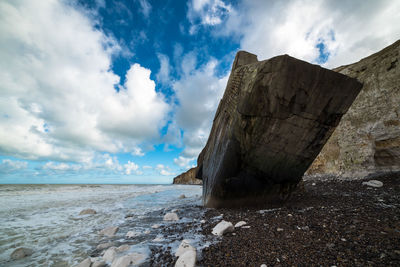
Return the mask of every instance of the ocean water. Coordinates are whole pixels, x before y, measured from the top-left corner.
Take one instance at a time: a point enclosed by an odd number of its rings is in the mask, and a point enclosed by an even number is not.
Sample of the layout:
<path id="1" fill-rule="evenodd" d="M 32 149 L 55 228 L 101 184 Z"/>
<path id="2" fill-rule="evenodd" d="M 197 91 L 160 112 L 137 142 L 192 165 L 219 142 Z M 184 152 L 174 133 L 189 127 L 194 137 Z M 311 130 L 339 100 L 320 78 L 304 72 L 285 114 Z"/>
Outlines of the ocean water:
<path id="1" fill-rule="evenodd" d="M 190 208 L 201 205 L 201 186 L 175 185 L 0 185 L 0 266 L 73 266 L 89 256 L 95 249 L 98 244 L 110 241 L 120 244 L 128 243 L 131 247 L 130 251 L 139 252 L 148 258 L 150 254 L 150 247 L 156 243 L 171 245 L 168 240 L 160 236 L 156 229 L 150 227 L 155 224 L 167 224 L 162 220 L 165 213 L 174 209 L 179 209 L 180 222 L 190 221 L 200 214 L 190 214 L 201 210 Z M 33 249 L 34 255 L 16 261 L 10 261 L 10 255 L 14 249 L 19 247 L 25 247 Z M 109 226 L 120 226 L 116 236 L 110 239 L 99 235 L 98 231 Z M 80 210 L 91 208 L 98 212 L 94 215 L 79 215 Z M 127 241 L 124 235 L 129 231 L 140 233 L 138 237 Z M 188 235 L 186 239 L 198 239 L 198 237 Z M 178 197 L 183 194 L 187 197 L 182 199 Z M 176 247 L 179 242 L 173 243 Z"/>

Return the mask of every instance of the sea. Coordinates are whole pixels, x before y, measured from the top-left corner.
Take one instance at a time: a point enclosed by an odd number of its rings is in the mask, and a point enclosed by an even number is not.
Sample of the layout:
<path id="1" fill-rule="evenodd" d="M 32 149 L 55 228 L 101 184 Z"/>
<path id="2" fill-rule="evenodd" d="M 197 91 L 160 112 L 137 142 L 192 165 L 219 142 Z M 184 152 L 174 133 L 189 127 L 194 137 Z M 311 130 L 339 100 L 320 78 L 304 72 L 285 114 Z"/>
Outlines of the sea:
<path id="1" fill-rule="evenodd" d="M 130 244 L 130 250 L 145 255 L 142 265 L 147 266 L 152 246 L 171 246 L 174 250 L 179 244 L 178 240 L 170 240 L 166 237 L 161 235 L 159 230 L 151 226 L 175 223 L 190 222 L 200 217 L 201 209 L 193 207 L 201 207 L 201 186 L 183 185 L 0 185 L 0 266 L 74 266 L 95 252 L 98 244 L 111 241 L 118 245 L 123 244 Z M 25 247 L 33 250 L 33 255 L 22 259 L 11 261 L 9 256 L 18 247 Z M 118 226 L 119 230 L 113 238 L 109 238 L 99 235 L 99 231 L 110 226 Z M 169 211 L 176 211 L 180 218 L 178 222 L 169 222 L 163 221 L 163 216 Z M 189 232 L 183 237 L 195 243 L 202 239 L 194 232 Z M 78 215 L 83 209 L 93 209 L 98 213 L 91 215 Z M 135 238 L 127 240 L 125 235 L 129 230 L 138 234 Z"/>

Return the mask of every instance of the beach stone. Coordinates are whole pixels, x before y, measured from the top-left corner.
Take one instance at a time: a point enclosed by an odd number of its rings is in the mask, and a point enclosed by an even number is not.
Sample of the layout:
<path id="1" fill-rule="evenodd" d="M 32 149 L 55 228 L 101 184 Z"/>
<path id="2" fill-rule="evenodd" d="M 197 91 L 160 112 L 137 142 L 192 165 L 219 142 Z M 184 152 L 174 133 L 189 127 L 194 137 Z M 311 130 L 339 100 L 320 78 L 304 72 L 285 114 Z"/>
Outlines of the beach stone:
<path id="1" fill-rule="evenodd" d="M 115 245 L 114 242 L 109 242 L 105 243 L 102 243 L 97 246 L 96 249 L 101 250 L 111 247 Z"/>
<path id="2" fill-rule="evenodd" d="M 189 250 L 185 252 L 180 256 L 179 257 L 175 265 L 175 267 L 195 267 L 196 261 L 196 250 Z"/>
<path id="3" fill-rule="evenodd" d="M 225 92 L 216 112 L 208 140 L 197 161 L 197 178 L 203 179 L 203 204 L 208 207 L 225 207 L 246 206 L 269 202 L 278 199 L 287 199 L 300 181 L 303 175 L 316 157 L 360 91 L 362 84 L 353 78 L 286 55 L 279 56 L 259 62 L 256 56 L 240 50 L 236 55 L 235 62 L 245 62 L 249 64 L 234 63 Z M 242 61 L 242 56 L 248 59 Z"/>
<path id="4" fill-rule="evenodd" d="M 128 251 L 130 248 L 130 246 L 125 244 L 126 245 L 122 245 L 120 246 L 116 249 L 119 253 L 120 252 Z"/>
<path id="5" fill-rule="evenodd" d="M 94 261 L 91 266 L 92 267 L 105 267 L 107 265 L 105 261 Z"/>
<path id="6" fill-rule="evenodd" d="M 84 260 L 74 267 L 91 267 L 92 263 L 90 258 L 88 258 Z"/>
<path id="7" fill-rule="evenodd" d="M 141 233 L 132 231 L 128 231 L 125 236 L 127 238 L 133 238 L 141 235 Z"/>
<path id="8" fill-rule="evenodd" d="M 260 267 L 267 267 L 267 265 L 265 264 L 261 264 Z"/>
<path id="9" fill-rule="evenodd" d="M 161 237 L 157 237 L 151 241 L 156 242 L 161 242 L 165 240 L 165 239 Z"/>
<path id="10" fill-rule="evenodd" d="M 159 224 L 155 224 L 150 227 L 153 229 L 157 229 L 161 226 Z"/>
<path id="11" fill-rule="evenodd" d="M 283 231 L 285 230 L 281 228 L 277 228 L 278 233 L 279 232 Z"/>
<path id="12" fill-rule="evenodd" d="M 178 221 L 179 219 L 178 215 L 176 213 L 170 212 L 172 213 L 166 213 L 164 216 L 163 220 L 166 221 Z"/>
<path id="13" fill-rule="evenodd" d="M 137 265 L 142 262 L 145 258 L 146 257 L 142 254 L 138 253 L 132 253 L 118 258 L 113 261 L 111 265 L 111 267 L 127 267 L 130 265 Z"/>
<path id="14" fill-rule="evenodd" d="M 199 222 L 202 224 L 206 223 L 206 220 L 203 219 Z"/>
<path id="15" fill-rule="evenodd" d="M 223 220 L 220 222 L 213 228 L 212 233 L 214 235 L 216 235 L 221 236 L 225 234 L 225 233 L 232 232 L 234 231 L 234 227 L 232 223 L 224 220 Z"/>
<path id="16" fill-rule="evenodd" d="M 146 235 L 151 233 L 151 231 L 150 230 L 146 230 L 142 233 L 145 234 L 146 234 Z"/>
<path id="17" fill-rule="evenodd" d="M 177 250 L 175 254 L 176 257 L 178 257 L 185 253 L 186 251 L 193 250 L 195 251 L 196 249 L 192 246 L 191 246 L 189 241 L 187 240 L 183 240 Z"/>
<path id="18" fill-rule="evenodd" d="M 115 234 L 119 229 L 118 227 L 108 227 L 104 229 L 99 232 L 99 234 L 104 235 L 109 237 L 113 237 Z"/>
<path id="19" fill-rule="evenodd" d="M 236 223 L 234 227 L 236 228 L 241 227 L 247 224 L 247 222 L 243 221 L 238 221 L 240 222 Z"/>
<path id="20" fill-rule="evenodd" d="M 179 196 L 179 199 L 183 199 L 187 197 L 183 194 Z"/>
<path id="21" fill-rule="evenodd" d="M 105 252 L 103 256 L 103 260 L 107 262 L 113 262 L 113 261 L 115 258 L 117 254 L 117 248 L 115 247 L 112 247 L 108 248 Z"/>
<path id="22" fill-rule="evenodd" d="M 97 212 L 93 209 L 86 209 L 82 210 L 79 214 L 80 215 L 96 214 Z"/>
<path id="23" fill-rule="evenodd" d="M 10 258 L 13 260 L 15 260 L 23 258 L 29 256 L 33 254 L 33 250 L 28 248 L 21 247 L 16 249 L 11 253 Z"/>
<path id="24" fill-rule="evenodd" d="M 381 181 L 375 180 L 369 180 L 371 181 L 363 182 L 362 185 L 366 185 L 372 187 L 379 188 L 383 186 L 383 183 Z"/>

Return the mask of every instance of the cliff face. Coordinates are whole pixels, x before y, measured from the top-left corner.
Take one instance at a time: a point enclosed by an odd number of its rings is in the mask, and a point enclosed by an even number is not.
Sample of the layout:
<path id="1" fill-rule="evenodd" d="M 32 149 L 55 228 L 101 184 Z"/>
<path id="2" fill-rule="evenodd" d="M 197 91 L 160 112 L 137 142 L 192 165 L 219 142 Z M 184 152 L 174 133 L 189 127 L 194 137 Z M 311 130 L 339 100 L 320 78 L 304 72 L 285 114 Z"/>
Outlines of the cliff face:
<path id="1" fill-rule="evenodd" d="M 197 177 L 203 179 L 203 196 L 204 204 L 209 207 L 240 206 L 263 202 L 279 195 L 287 195 L 300 180 L 304 173 L 312 163 L 359 92 L 362 85 L 352 78 L 285 55 L 259 62 L 255 55 L 241 51 L 236 56 L 225 92 L 217 110 L 210 135 L 205 147 L 199 156 Z"/>
<path id="2" fill-rule="evenodd" d="M 354 177 L 383 172 L 400 170 L 400 40 L 386 48 L 356 63 L 334 69 L 334 71 L 356 78 L 363 83 L 363 88 L 348 111 L 343 117 L 338 126 L 306 174 L 311 175 L 321 175 L 350 176 Z"/>
<path id="3" fill-rule="evenodd" d="M 173 184 L 185 184 L 200 185 L 202 184 L 202 180 L 196 178 L 196 168 L 192 168 L 178 176 L 173 179 Z"/>

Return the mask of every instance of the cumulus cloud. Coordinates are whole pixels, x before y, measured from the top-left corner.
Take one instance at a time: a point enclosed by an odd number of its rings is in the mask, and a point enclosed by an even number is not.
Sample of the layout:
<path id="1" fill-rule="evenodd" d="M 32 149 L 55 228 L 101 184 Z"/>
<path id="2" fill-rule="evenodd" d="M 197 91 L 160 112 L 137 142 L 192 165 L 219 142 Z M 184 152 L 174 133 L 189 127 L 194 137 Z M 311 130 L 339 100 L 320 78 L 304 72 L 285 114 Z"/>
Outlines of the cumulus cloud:
<path id="1" fill-rule="evenodd" d="M 218 77 L 216 73 L 216 68 L 219 62 L 211 58 L 209 62 L 197 69 L 193 68 L 195 64 L 186 64 L 182 66 L 183 74 L 181 78 L 173 83 L 173 88 L 179 103 L 176 109 L 175 117 L 177 125 L 184 131 L 183 136 L 184 149 L 180 156 L 173 161 L 180 167 L 188 167 L 190 162 L 194 160 L 206 143 L 211 127 L 213 118 L 218 104 L 221 99 L 227 82 L 228 76 Z M 185 55 L 184 57 L 189 58 L 193 61 L 197 61 L 192 53 L 189 53 L 190 56 Z"/>
<path id="2" fill-rule="evenodd" d="M 173 172 L 169 166 L 166 166 L 162 164 L 158 164 L 155 169 L 156 170 L 158 171 L 160 175 L 167 176 L 175 175 L 177 174 Z"/>
<path id="3" fill-rule="evenodd" d="M 221 36 L 236 36 L 240 41 L 241 49 L 249 51 L 258 55 L 259 59 L 265 59 L 281 54 L 288 54 L 301 59 L 318 63 L 325 63 L 326 67 L 331 67 L 351 63 L 371 54 L 394 42 L 399 38 L 400 28 L 400 2 L 387 0 L 379 1 L 370 0 L 346 1 L 329 0 L 315 1 L 308 0 L 274 1 L 263 1 L 243 0 L 235 8 L 231 7 L 230 11 L 221 23 L 219 28 L 214 29 L 215 34 Z M 195 12 L 199 17 L 203 13 L 192 7 L 188 14 Z"/>
<path id="4" fill-rule="evenodd" d="M 0 45 L 0 111 L 0 153 L 27 159 L 43 159 L 86 162 L 91 160 L 96 152 L 129 152 L 139 156 L 143 154 L 139 147 L 140 143 L 158 136 L 158 131 L 165 123 L 164 118 L 169 108 L 162 95 L 155 90 L 155 83 L 150 78 L 150 70 L 134 63 L 127 72 L 125 84 L 119 85 L 120 78 L 111 71 L 112 56 L 121 52 L 121 48 L 116 41 L 96 28 L 95 22 L 74 6 L 68 5 L 63 1 L 0 1 L 0 34 L 2 38 Z"/>
<path id="5" fill-rule="evenodd" d="M 12 160 L 8 159 L 3 159 L 1 163 L 0 164 L 0 173 L 11 173 L 15 171 L 19 171 L 28 167 L 28 163 L 25 161 Z"/>
<path id="6" fill-rule="evenodd" d="M 130 175 L 131 173 L 142 174 L 139 170 L 138 172 L 139 167 L 140 166 L 134 163 L 135 162 L 128 161 L 128 163 L 124 164 L 125 172 L 125 174 Z"/>

